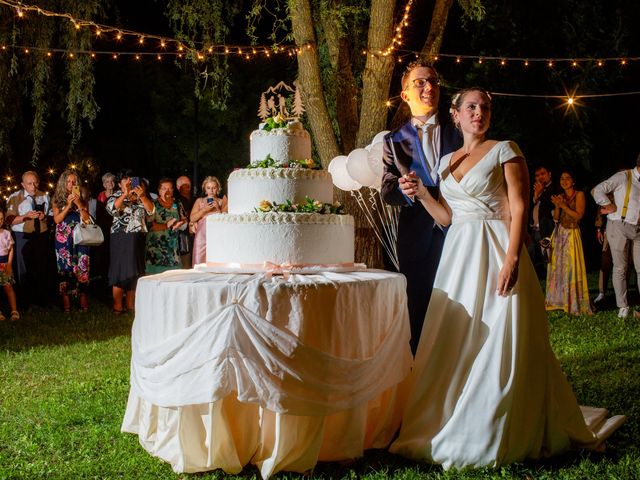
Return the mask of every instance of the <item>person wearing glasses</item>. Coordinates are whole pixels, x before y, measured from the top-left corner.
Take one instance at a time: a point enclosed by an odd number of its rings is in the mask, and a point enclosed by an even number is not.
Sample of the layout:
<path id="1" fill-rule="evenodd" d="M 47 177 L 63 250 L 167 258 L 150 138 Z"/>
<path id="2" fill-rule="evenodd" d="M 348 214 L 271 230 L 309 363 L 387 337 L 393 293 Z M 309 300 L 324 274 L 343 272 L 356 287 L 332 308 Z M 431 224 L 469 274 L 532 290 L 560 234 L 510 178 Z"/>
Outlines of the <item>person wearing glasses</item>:
<path id="1" fill-rule="evenodd" d="M 400 272 L 407 277 L 408 306 L 411 326 L 411 349 L 415 353 L 420 335 L 444 241 L 444 230 L 435 223 L 431 215 L 414 199 L 402 193 L 399 184 L 401 178 L 414 172 L 437 198 L 440 179 L 438 173 L 441 157 L 461 147 L 462 139 L 448 115 L 441 115 L 437 112 L 440 95 L 440 81 L 434 67 L 421 61 L 410 63 L 401 79 L 401 97 L 411 110 L 411 119 L 385 136 L 383 144 L 383 155 L 384 169 L 381 192 L 383 200 L 388 204 L 402 207 L 399 218 L 397 244 Z"/>

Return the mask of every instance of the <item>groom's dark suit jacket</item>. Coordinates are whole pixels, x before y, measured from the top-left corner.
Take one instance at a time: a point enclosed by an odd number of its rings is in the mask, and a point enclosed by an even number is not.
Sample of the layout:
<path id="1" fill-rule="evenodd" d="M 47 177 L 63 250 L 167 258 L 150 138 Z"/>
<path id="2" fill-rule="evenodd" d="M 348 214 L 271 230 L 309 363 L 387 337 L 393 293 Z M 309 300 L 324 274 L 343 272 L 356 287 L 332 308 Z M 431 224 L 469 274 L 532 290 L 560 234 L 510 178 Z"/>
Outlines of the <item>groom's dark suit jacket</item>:
<path id="1" fill-rule="evenodd" d="M 434 182 L 428 173 L 426 160 L 418 134 L 417 128 L 410 121 L 384 137 L 384 171 L 381 192 L 383 200 L 388 204 L 401 206 L 398 229 L 397 248 L 401 273 L 407 277 L 407 294 L 412 337 L 411 346 L 415 353 L 421 331 L 442 249 L 444 234 L 438 226 L 434 227 L 434 220 L 418 201 L 412 202 L 402 194 L 398 184 L 398 178 L 414 170 L 435 197 L 439 195 L 438 182 Z M 439 115 L 440 131 L 440 157 L 460 148 L 463 139 L 452 123 L 448 115 Z"/>

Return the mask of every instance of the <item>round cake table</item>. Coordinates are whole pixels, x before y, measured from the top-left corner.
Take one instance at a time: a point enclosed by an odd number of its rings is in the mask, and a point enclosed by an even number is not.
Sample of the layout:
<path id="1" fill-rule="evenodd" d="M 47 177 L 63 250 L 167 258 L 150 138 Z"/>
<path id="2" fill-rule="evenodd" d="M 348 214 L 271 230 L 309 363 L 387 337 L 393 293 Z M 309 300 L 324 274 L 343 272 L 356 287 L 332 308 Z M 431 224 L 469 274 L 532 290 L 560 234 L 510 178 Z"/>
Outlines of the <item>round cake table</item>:
<path id="1" fill-rule="evenodd" d="M 239 473 L 246 464 L 255 463 L 264 479 L 279 471 L 306 472 L 319 461 L 345 460 L 361 456 L 366 448 L 386 448 L 399 426 L 405 399 L 406 381 L 412 361 L 404 276 L 375 269 L 349 273 L 278 276 L 266 274 L 238 275 L 179 270 L 141 278 L 137 286 L 136 315 L 132 331 L 131 388 L 121 431 L 137 434 L 141 445 L 151 454 L 169 462 L 176 472 L 196 472 L 220 468 L 229 473 Z"/>

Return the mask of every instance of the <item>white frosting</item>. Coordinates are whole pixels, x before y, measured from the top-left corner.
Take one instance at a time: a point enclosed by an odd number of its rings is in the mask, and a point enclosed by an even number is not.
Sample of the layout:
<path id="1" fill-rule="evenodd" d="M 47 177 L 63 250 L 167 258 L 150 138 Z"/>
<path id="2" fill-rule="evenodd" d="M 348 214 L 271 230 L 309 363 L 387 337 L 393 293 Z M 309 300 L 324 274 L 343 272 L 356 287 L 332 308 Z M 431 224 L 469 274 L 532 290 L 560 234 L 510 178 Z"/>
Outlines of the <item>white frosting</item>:
<path id="1" fill-rule="evenodd" d="M 269 155 L 275 160 L 279 162 L 285 162 L 291 160 L 299 160 L 311 158 L 311 142 L 309 134 L 299 122 L 293 122 L 285 128 L 279 128 L 268 131 L 260 130 L 253 131 L 250 137 L 250 163 L 263 161 Z"/>
<path id="2" fill-rule="evenodd" d="M 229 213 L 236 214 L 254 212 L 256 207 L 264 200 L 281 204 L 288 200 L 297 203 L 301 203 L 308 197 L 323 203 L 332 203 L 333 193 L 333 186 L 330 172 L 323 170 L 314 170 L 299 168 L 257 168 L 253 169 L 242 169 L 232 172 L 228 180 Z"/>
<path id="3" fill-rule="evenodd" d="M 350 263 L 354 262 L 354 219 L 348 215 L 335 215 L 280 213 L 270 212 L 265 214 L 261 213 L 211 215 L 207 217 L 206 229 L 207 243 L 207 262 L 213 263 L 247 265 L 268 262 L 279 264 L 332 264 Z"/>

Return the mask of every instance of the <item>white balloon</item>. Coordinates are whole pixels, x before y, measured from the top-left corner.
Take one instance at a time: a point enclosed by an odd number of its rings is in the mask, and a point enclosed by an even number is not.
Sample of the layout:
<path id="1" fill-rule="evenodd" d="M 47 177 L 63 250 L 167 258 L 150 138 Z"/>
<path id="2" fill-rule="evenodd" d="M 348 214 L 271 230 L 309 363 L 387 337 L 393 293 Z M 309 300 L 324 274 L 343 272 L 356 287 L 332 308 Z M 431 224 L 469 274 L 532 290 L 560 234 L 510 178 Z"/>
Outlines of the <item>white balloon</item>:
<path id="1" fill-rule="evenodd" d="M 344 163 L 345 162 L 346 162 L 347 157 L 343 155 L 339 155 L 341 156 L 334 157 L 330 162 L 327 168 L 327 169 L 331 174 L 338 164 L 339 163 L 343 161 L 343 160 L 337 160 L 340 159 L 344 159 Z"/>
<path id="2" fill-rule="evenodd" d="M 369 150 L 368 158 L 368 162 L 371 169 L 380 180 L 384 172 L 383 165 L 383 143 L 377 143 L 373 144 Z"/>
<path id="3" fill-rule="evenodd" d="M 371 145 L 375 145 L 378 143 L 382 143 L 384 136 L 390 132 L 388 131 L 384 130 L 386 131 L 382 131 L 376 134 L 371 142 Z"/>
<path id="4" fill-rule="evenodd" d="M 345 191 L 357 190 L 361 188 L 361 185 L 352 178 L 350 176 L 346 167 L 347 156 L 339 156 L 332 159 L 328 167 L 328 170 L 332 176 L 333 184 L 338 188 Z"/>
<path id="5" fill-rule="evenodd" d="M 346 163 L 346 168 L 351 178 L 364 186 L 371 186 L 376 182 L 377 174 L 370 168 L 368 158 L 369 152 L 363 148 L 353 150 L 348 156 Z"/>

